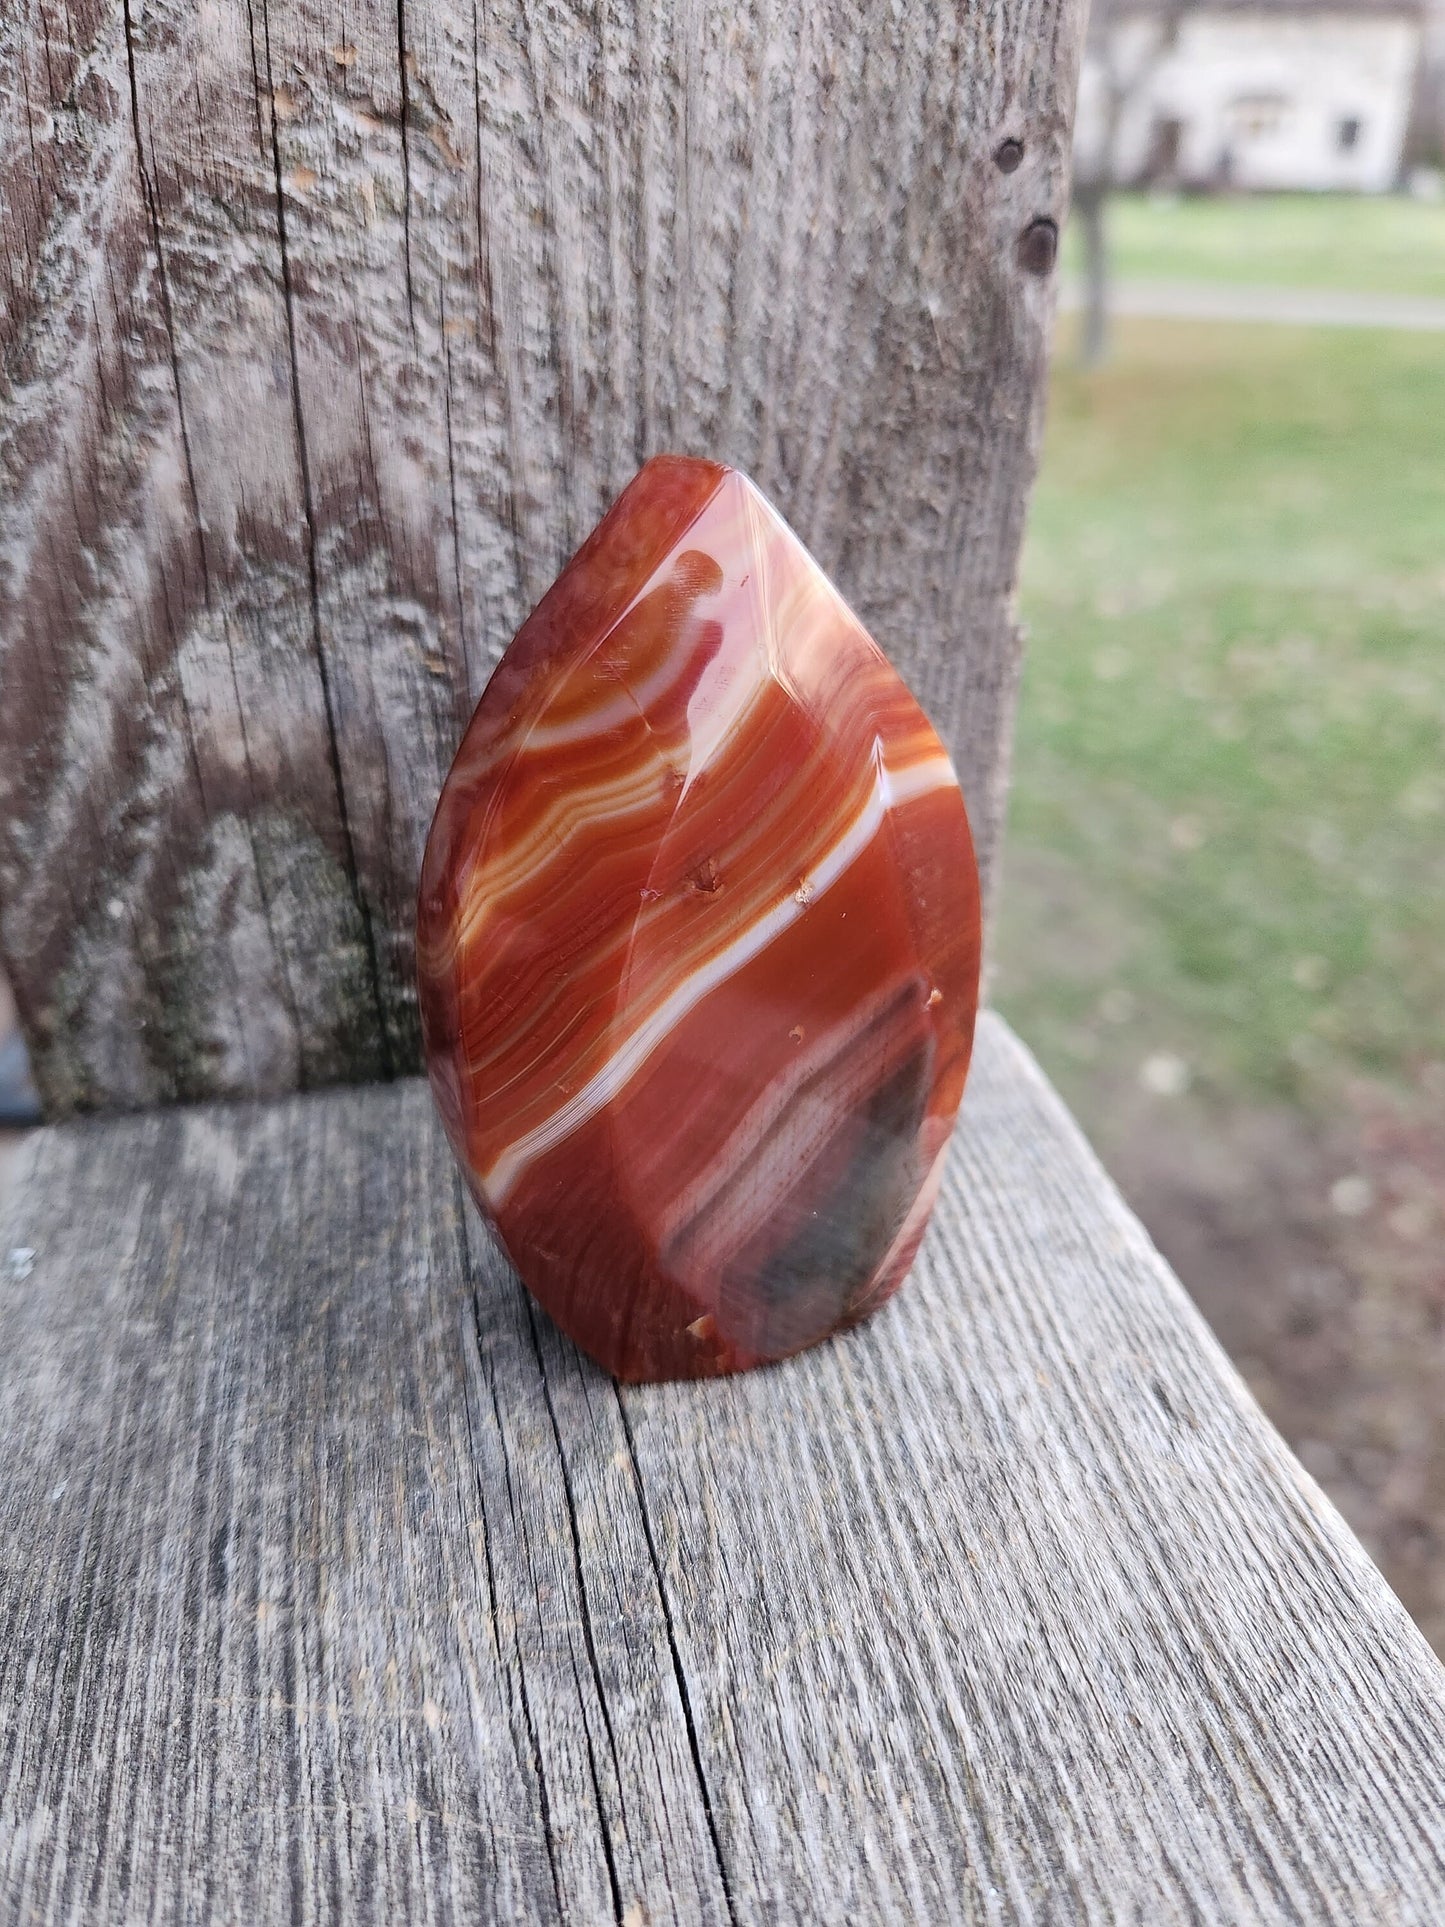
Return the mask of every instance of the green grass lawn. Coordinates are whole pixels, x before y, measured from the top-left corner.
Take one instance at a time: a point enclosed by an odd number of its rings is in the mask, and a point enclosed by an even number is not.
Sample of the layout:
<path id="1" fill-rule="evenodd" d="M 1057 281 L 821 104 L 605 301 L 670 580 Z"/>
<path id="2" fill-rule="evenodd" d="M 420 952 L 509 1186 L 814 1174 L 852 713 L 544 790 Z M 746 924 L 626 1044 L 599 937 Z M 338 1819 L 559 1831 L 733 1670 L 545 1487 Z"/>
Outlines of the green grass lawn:
<path id="1" fill-rule="evenodd" d="M 1198 1095 L 1286 1097 L 1319 1113 L 1357 1072 L 1408 1082 L 1425 1058 L 1445 1059 L 1445 337 L 1124 321 L 1109 366 L 1088 375 L 1061 361 L 1025 556 L 1021 601 L 1029 631 L 997 949 L 996 998 L 1085 1113 L 1101 1068 L 1130 1074 L 1159 1054 L 1187 1065 Z M 1149 271 L 1196 272 L 1203 239 L 1239 207 L 1197 208 L 1168 262 L 1151 253 Z M 1348 223 L 1343 205 L 1328 202 L 1292 257 L 1301 274 L 1331 220 Z M 1252 279 L 1268 251 L 1243 247 Z M 1409 209 L 1410 217 L 1445 222 L 1445 211 Z M 1392 208 L 1374 257 L 1388 253 Z M 1129 220 L 1155 219 L 1136 203 Z"/>
<path id="2" fill-rule="evenodd" d="M 1114 267 L 1121 276 L 1217 281 L 1445 297 L 1445 202 L 1421 203 L 1402 197 L 1379 199 L 1352 196 L 1308 195 L 1168 199 L 1132 193 L 1113 197 L 1107 215 Z M 1080 262 L 1076 233 L 1065 232 L 1065 267 L 1077 273 Z"/>

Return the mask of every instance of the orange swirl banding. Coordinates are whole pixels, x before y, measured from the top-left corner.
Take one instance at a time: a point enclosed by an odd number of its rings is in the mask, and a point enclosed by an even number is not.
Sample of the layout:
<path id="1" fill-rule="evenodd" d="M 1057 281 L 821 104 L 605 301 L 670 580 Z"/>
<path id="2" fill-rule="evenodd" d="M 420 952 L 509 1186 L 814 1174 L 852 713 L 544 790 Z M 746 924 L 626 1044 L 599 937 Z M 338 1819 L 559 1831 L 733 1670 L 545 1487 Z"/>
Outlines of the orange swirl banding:
<path id="1" fill-rule="evenodd" d="M 483 696 L 443 790 L 424 860 L 418 919 L 418 979 L 428 1063 L 441 1114 L 474 1194 L 539 1302 L 602 1364 L 625 1379 L 704 1375 L 743 1368 L 809 1345 L 879 1306 L 903 1278 L 927 1221 L 968 1064 L 978 992 L 980 905 L 965 807 L 947 753 L 906 687 L 781 518 L 742 475 L 704 462 L 660 456 L 643 468 L 517 635 Z"/>

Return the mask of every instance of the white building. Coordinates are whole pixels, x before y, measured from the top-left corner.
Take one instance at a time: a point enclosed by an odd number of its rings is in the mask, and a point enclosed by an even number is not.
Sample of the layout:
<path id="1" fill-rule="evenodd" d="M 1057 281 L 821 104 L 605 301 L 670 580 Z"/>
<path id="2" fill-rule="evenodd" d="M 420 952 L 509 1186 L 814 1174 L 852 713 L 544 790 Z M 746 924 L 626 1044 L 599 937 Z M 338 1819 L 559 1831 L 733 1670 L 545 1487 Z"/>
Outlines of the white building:
<path id="1" fill-rule="evenodd" d="M 1421 15 L 1411 0 L 1251 0 L 1205 0 L 1205 4 L 1159 8 L 1117 0 L 1109 26 L 1092 34 L 1081 84 L 1076 144 L 1079 169 L 1124 184 L 1154 181 L 1189 186 L 1229 185 L 1246 189 L 1383 192 L 1398 184 L 1421 50 Z"/>

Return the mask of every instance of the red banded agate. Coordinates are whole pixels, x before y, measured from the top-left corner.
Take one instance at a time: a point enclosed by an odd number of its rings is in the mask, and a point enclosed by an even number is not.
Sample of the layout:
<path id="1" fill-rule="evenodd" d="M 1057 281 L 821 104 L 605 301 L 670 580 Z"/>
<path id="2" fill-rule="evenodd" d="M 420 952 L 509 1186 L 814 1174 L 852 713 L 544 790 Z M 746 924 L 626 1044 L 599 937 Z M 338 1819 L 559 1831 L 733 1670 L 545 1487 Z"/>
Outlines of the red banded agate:
<path id="1" fill-rule="evenodd" d="M 720 1374 L 788 1355 L 863 1317 L 890 1296 L 908 1270 L 934 1199 L 968 1064 L 978 995 L 979 915 L 976 870 L 963 801 L 944 747 L 898 676 L 778 514 L 741 474 L 703 461 L 659 456 L 642 469 L 517 634 L 484 693 L 443 790 L 425 854 L 419 905 L 418 974 L 428 1067 L 442 1118 L 468 1181 L 527 1285 L 563 1330 L 621 1379 L 643 1380 Z"/>

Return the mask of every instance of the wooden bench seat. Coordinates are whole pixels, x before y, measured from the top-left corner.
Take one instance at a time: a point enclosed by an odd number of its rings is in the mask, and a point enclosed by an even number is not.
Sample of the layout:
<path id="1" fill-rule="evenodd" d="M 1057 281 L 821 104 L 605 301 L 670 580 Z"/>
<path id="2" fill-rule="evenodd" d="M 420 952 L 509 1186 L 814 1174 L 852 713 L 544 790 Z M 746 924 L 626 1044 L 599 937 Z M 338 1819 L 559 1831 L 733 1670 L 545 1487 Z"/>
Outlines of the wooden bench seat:
<path id="1" fill-rule="evenodd" d="M 986 1016 L 944 1198 L 909 1287 L 870 1325 L 781 1367 L 714 1384 L 618 1389 L 536 1312 L 469 1209 L 421 1081 L 44 1128 L 29 1141 L 0 1228 L 0 1917 L 8 1921 L 564 1921 L 573 1922 L 1230 1921 L 1433 1922 L 1445 1917 L 1445 1674 L 1366 1556 L 1269 1426 L 1018 1041 Z"/>

